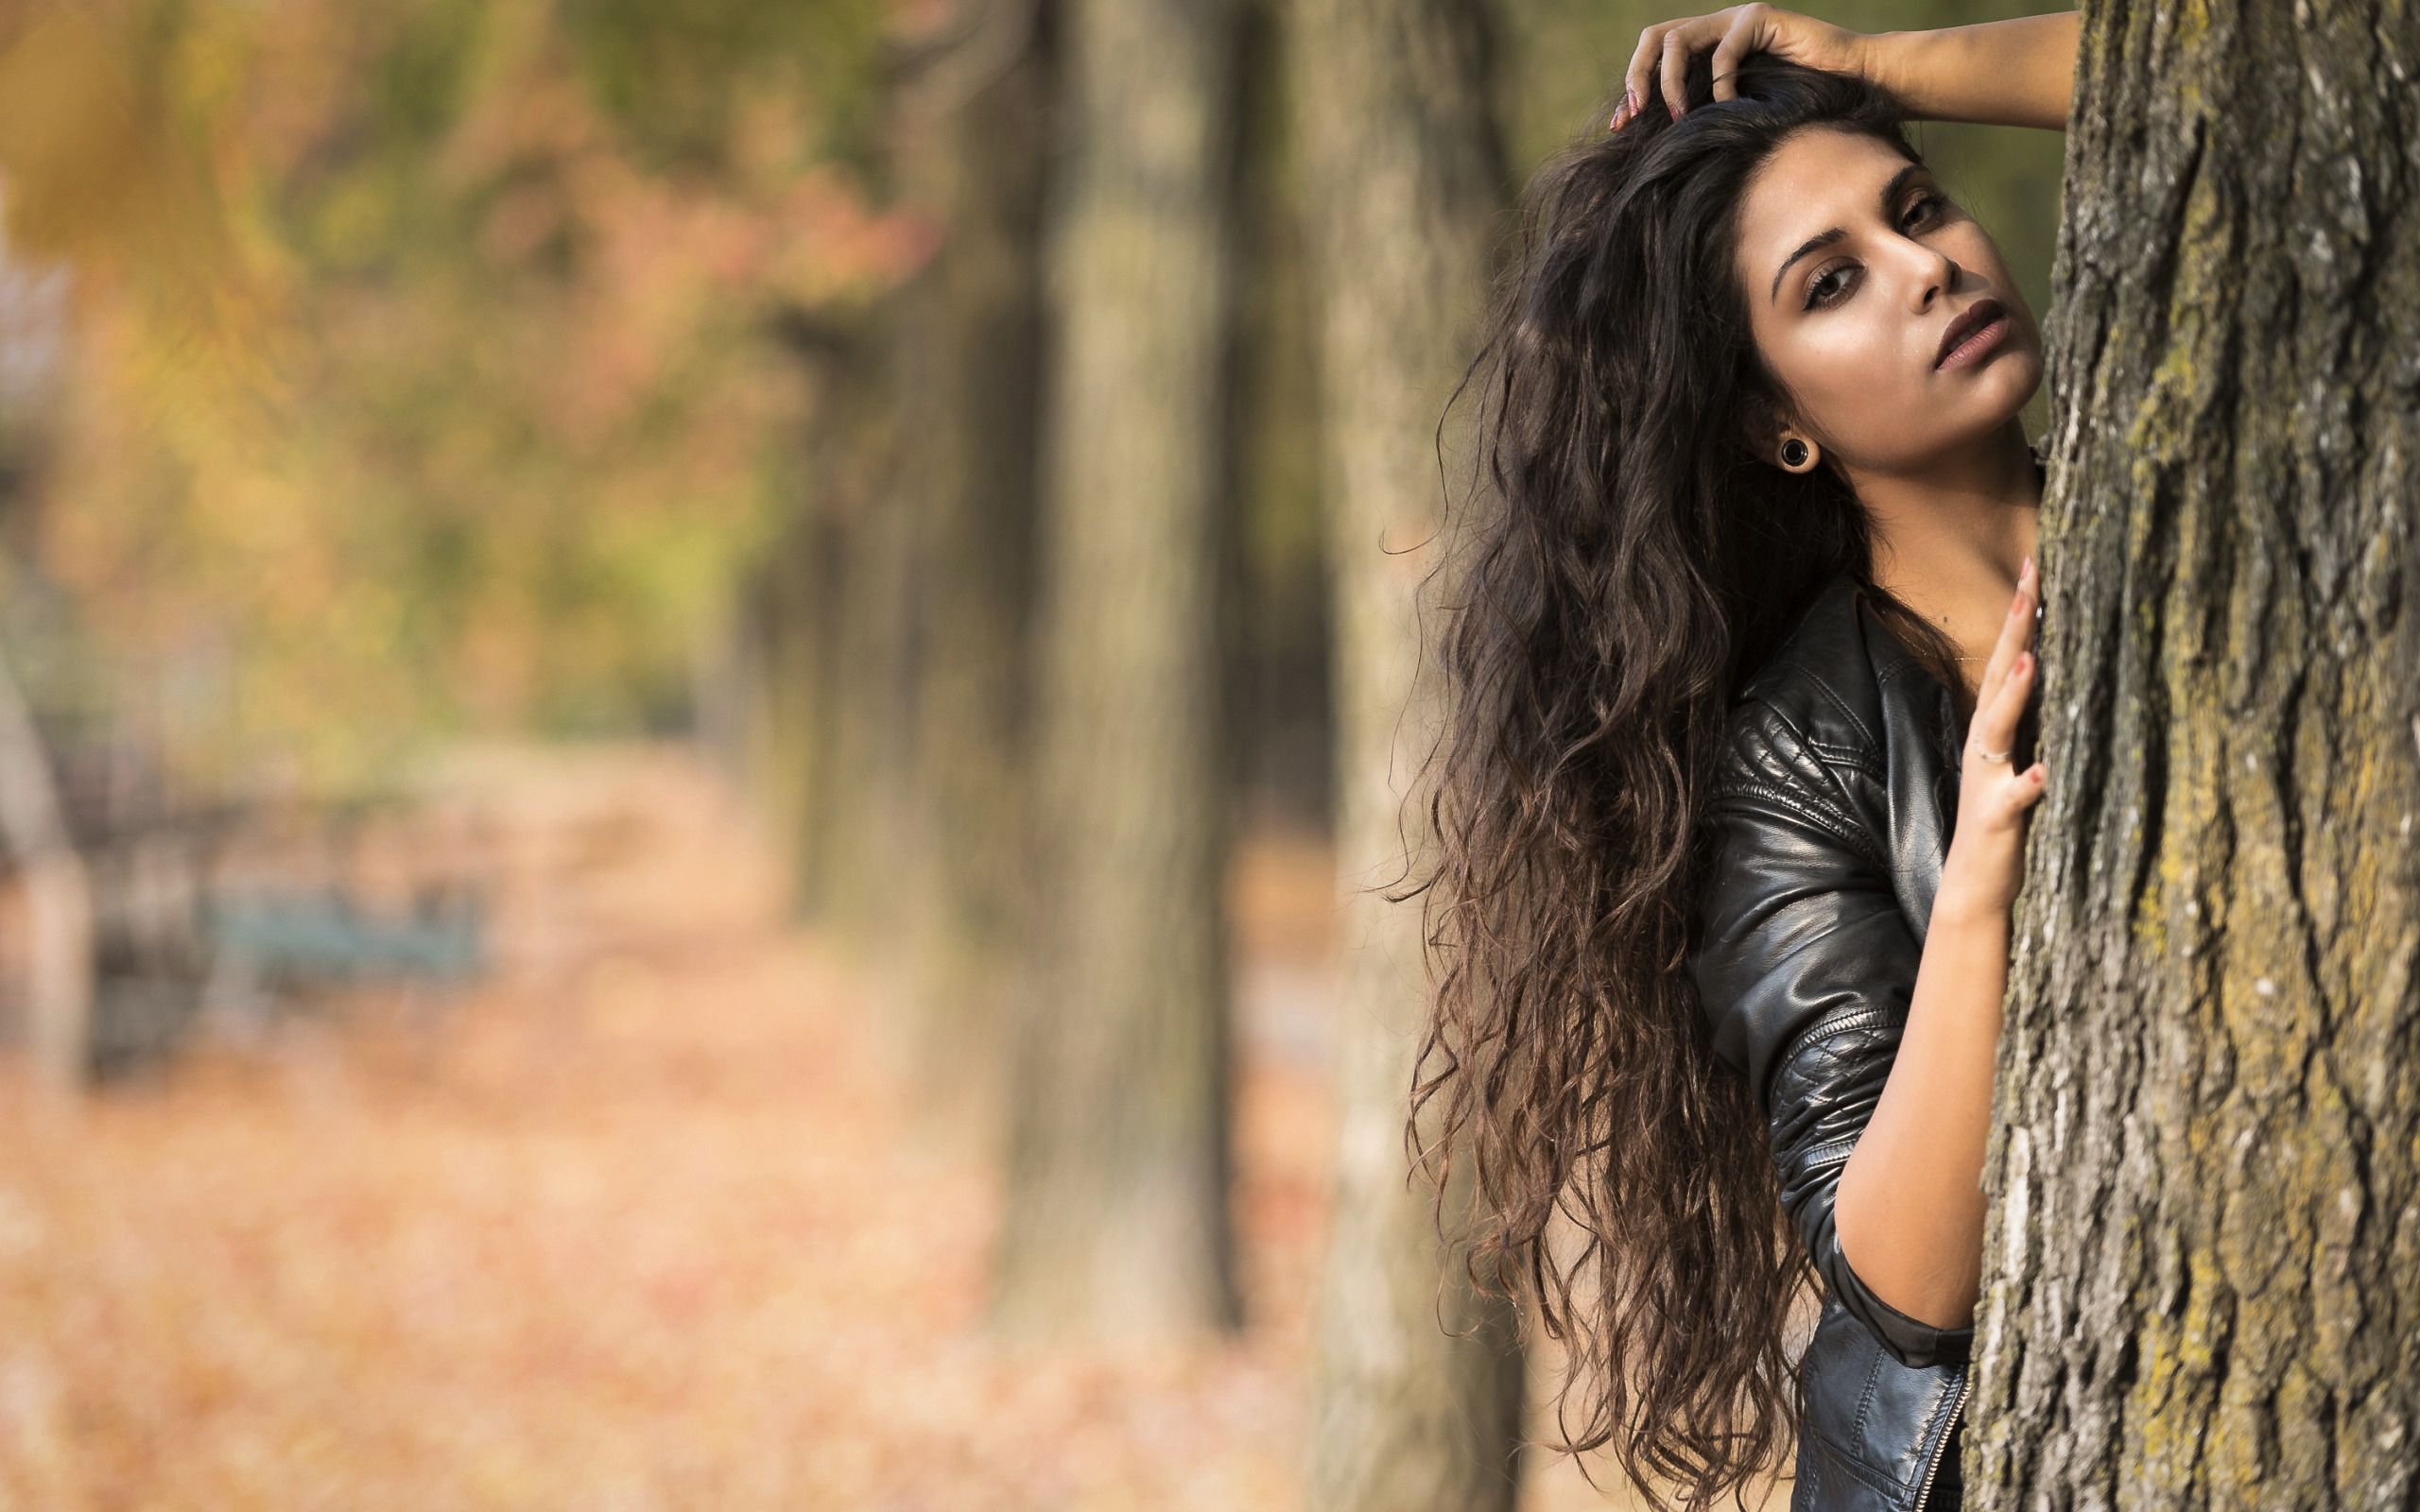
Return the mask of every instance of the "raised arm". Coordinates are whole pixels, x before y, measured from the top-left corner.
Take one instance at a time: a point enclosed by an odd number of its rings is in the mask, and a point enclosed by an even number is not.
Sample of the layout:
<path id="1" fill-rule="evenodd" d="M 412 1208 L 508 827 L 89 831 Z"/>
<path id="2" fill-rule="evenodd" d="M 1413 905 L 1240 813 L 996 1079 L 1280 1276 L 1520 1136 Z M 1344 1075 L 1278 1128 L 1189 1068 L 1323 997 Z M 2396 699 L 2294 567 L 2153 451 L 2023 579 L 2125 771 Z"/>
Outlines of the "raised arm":
<path id="1" fill-rule="evenodd" d="M 1730 74 L 1740 59 L 1761 50 L 1813 67 L 1862 77 L 1892 90 L 1918 118 L 2064 129 L 2070 106 L 2078 31 L 2074 11 L 1931 30 L 1865 35 L 1763 4 L 1745 4 L 1706 15 L 1657 24 L 1644 30 L 1626 74 L 1626 96 L 1610 123 L 1616 129 L 1660 94 L 1664 102 L 1681 102 L 1688 61 L 1699 53 L 1712 51 L 1716 98 L 1732 98 Z"/>
<path id="2" fill-rule="evenodd" d="M 2069 11 L 1933 30 L 1886 33 L 1865 38 L 1875 80 L 1891 89 L 1920 118 L 2064 129 L 2069 113 L 2078 39 L 2078 13 Z"/>

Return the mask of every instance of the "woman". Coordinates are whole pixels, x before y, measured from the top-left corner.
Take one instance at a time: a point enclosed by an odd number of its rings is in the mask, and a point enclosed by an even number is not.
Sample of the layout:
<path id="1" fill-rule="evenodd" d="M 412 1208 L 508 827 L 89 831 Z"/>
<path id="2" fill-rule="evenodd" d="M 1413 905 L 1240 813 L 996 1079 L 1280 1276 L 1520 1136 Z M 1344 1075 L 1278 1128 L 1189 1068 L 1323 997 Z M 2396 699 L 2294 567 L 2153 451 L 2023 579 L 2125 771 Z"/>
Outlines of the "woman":
<path id="1" fill-rule="evenodd" d="M 1899 129 L 1905 115 L 2062 127 L 2077 35 L 2072 15 L 1877 38 L 1751 5 L 1648 29 L 1607 132 L 1564 153 L 1531 186 L 1524 247 L 1476 375 L 1487 489 L 1461 528 L 1444 662 L 1454 703 L 1435 771 L 1440 859 L 1427 889 L 1440 977 L 1415 1098 L 1478 1162 L 1482 1218 L 1476 1257 L 1527 1291 L 1573 1356 L 1564 1425 L 1576 1447 L 1612 1446 L 1632 1479 L 1707 1503 L 1769 1469 L 1796 1432 L 1795 1508 L 1953 1508 L 1984 1211 L 1979 1186 L 2025 819 L 2048 778 L 2030 756 L 2036 584 L 2031 560 L 2041 477 L 2017 419 L 2043 373 L 2038 330 L 1991 238 L 1945 194 Z M 1785 1334 L 1810 1273 L 1823 1306 L 1802 1357 Z"/>

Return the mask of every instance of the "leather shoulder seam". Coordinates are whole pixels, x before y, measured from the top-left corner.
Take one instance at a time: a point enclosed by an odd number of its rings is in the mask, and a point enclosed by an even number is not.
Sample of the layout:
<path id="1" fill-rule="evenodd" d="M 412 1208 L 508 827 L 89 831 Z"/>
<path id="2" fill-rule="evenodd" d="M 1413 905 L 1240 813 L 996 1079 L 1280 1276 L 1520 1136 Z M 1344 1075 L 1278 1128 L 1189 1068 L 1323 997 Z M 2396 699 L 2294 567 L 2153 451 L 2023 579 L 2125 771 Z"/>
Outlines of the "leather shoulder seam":
<path id="1" fill-rule="evenodd" d="M 1826 766 L 1852 769 L 1870 776 L 1879 776 L 1884 769 L 1880 743 L 1865 721 L 1857 714 L 1816 669 L 1793 662 L 1805 681 L 1849 724 L 1856 736 L 1854 744 L 1823 739 L 1810 733 L 1802 722 L 1769 693 L 1751 694 L 1734 713 L 1735 719 L 1747 709 L 1755 708 L 1787 730 L 1794 741 L 1814 753 Z"/>
<path id="2" fill-rule="evenodd" d="M 1819 829 L 1855 851 L 1860 859 L 1890 875 L 1891 862 L 1876 850 L 1873 839 L 1854 818 L 1833 806 L 1812 799 L 1802 793 L 1766 783 L 1735 780 L 1722 785 L 1715 806 L 1720 808 L 1722 799 L 1757 799 L 1789 812 L 1791 816 Z"/>
<path id="3" fill-rule="evenodd" d="M 1806 737 L 1806 744 L 1829 764 L 1872 778 L 1879 778 L 1884 775 L 1881 764 L 1863 747 L 1845 746 Z"/>
<path id="4" fill-rule="evenodd" d="M 1858 743 L 1853 748 L 1864 762 L 1878 765 L 1880 742 L 1876 732 L 1838 692 L 1822 670 L 1793 657 L 1788 663 L 1806 684 L 1835 710 L 1856 731 Z M 1767 695 L 1762 701 L 1782 714 L 1779 705 Z M 1791 721 L 1793 730 L 1797 730 L 1796 721 Z M 1800 730 L 1801 739 L 1807 738 Z"/>

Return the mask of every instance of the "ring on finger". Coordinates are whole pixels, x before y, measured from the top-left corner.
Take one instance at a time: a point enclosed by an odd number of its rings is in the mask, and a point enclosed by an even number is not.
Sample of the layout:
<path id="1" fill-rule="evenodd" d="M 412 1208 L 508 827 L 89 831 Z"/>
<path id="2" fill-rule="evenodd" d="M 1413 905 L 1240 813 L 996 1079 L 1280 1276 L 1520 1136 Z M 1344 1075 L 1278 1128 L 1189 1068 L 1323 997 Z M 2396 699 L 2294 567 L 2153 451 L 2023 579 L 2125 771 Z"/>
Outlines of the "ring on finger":
<path id="1" fill-rule="evenodd" d="M 1984 747 L 1979 743 L 1975 748 L 1978 754 L 1987 761 L 2001 764 L 2010 764 L 2012 752 L 2007 751 L 1995 752 Z"/>

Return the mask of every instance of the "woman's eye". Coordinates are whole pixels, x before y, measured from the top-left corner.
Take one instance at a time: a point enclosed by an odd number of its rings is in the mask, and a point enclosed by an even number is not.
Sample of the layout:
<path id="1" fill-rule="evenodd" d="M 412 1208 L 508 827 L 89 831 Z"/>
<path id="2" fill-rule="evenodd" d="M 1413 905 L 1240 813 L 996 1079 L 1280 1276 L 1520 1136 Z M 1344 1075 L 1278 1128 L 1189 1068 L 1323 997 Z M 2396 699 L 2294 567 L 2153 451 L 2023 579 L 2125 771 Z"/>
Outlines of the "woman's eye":
<path id="1" fill-rule="evenodd" d="M 1808 284 L 1806 308 L 1810 310 L 1833 305 L 1844 299 L 1854 286 L 1857 264 L 1840 264 L 1822 269 Z"/>
<path id="2" fill-rule="evenodd" d="M 1940 218 L 1947 205 L 1946 198 L 1938 193 L 1926 193 L 1910 204 L 1902 217 L 1902 232 L 1914 232 Z"/>

